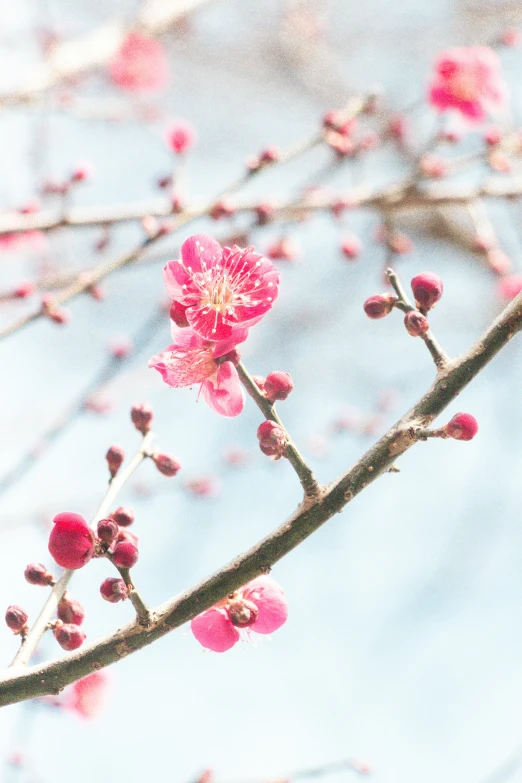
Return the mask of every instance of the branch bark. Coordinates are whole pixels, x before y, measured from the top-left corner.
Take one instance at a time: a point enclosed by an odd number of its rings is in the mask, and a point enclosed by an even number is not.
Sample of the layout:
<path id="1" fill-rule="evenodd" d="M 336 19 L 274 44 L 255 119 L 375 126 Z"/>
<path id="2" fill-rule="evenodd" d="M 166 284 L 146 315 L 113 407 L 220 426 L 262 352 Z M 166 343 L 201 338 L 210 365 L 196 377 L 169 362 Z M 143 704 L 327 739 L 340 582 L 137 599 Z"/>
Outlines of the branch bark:
<path id="1" fill-rule="evenodd" d="M 373 446 L 369 449 L 353 467 L 327 487 L 323 495 L 311 505 L 303 504 L 279 527 L 249 550 L 198 584 L 156 608 L 151 625 L 145 628 L 136 621 L 91 645 L 56 660 L 25 668 L 15 667 L 0 676 L 0 707 L 30 698 L 58 693 L 68 684 L 113 663 L 142 648 L 187 622 L 260 574 L 269 572 L 273 565 L 296 547 L 344 507 L 379 476 L 387 471 L 401 455 L 417 442 L 411 432 L 412 428 L 428 426 L 457 396 L 487 364 L 522 328 L 522 292 L 508 306 L 468 352 L 450 361 L 418 403 Z"/>

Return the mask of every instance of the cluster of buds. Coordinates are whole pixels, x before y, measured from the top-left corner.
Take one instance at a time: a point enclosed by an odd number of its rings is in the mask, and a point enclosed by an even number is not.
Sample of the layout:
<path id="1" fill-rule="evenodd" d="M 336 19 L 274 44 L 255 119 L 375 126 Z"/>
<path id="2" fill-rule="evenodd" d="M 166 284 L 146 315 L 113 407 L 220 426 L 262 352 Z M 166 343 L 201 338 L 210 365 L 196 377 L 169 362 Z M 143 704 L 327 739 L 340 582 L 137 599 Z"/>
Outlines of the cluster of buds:
<path id="1" fill-rule="evenodd" d="M 389 314 L 393 308 L 397 307 L 405 312 L 404 323 L 406 329 L 411 336 L 418 337 L 424 337 L 430 329 L 427 314 L 441 298 L 443 291 L 443 285 L 441 279 L 432 273 L 426 272 L 414 277 L 411 281 L 411 286 L 415 301 L 416 309 L 403 297 L 390 294 L 373 295 L 366 300 L 363 305 L 366 315 L 373 319 L 379 319 Z"/>

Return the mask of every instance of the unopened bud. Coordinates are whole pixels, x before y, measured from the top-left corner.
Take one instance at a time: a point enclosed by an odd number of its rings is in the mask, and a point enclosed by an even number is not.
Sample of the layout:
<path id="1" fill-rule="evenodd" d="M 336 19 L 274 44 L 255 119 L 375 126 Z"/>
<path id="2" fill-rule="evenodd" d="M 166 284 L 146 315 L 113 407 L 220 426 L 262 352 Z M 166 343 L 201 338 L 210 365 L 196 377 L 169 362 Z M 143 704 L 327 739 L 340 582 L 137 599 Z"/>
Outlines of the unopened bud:
<path id="1" fill-rule="evenodd" d="M 145 435 L 149 432 L 151 423 L 153 418 L 153 410 L 148 403 L 138 403 L 140 404 L 133 405 L 131 409 L 131 419 L 136 429 L 144 435 Z"/>
<path id="2" fill-rule="evenodd" d="M 177 474 L 181 467 L 180 463 L 173 457 L 171 455 L 165 454 L 153 453 L 152 458 L 159 472 L 168 477 L 172 477 Z"/>
<path id="3" fill-rule="evenodd" d="M 121 506 L 111 513 L 110 517 L 118 526 L 123 527 L 127 527 L 131 525 L 134 521 L 135 517 L 134 511 L 129 507 Z"/>
<path id="4" fill-rule="evenodd" d="M 284 456 L 287 441 L 286 434 L 282 427 L 274 421 L 269 420 L 264 422 L 258 427 L 257 434 L 261 451 L 268 456 L 273 456 L 277 459 Z"/>
<path id="5" fill-rule="evenodd" d="M 26 568 L 24 574 L 26 581 L 33 585 L 46 586 L 50 586 L 54 584 L 55 580 L 53 576 L 43 564 L 31 563 Z"/>
<path id="6" fill-rule="evenodd" d="M 409 334 L 414 337 L 421 337 L 425 335 L 429 329 L 429 325 L 428 321 L 424 315 L 417 311 L 410 311 L 405 315 L 404 322 L 405 326 Z"/>
<path id="7" fill-rule="evenodd" d="M 110 545 L 117 536 L 119 529 L 118 525 L 113 519 L 107 518 L 99 521 L 97 525 L 97 535 L 100 541 L 106 545 Z"/>
<path id="8" fill-rule="evenodd" d="M 83 643 L 86 637 L 85 633 L 76 625 L 67 623 L 65 624 L 57 623 L 54 632 L 55 638 L 60 646 L 67 651 L 71 651 L 79 648 Z"/>
<path id="9" fill-rule="evenodd" d="M 125 458 L 125 454 L 123 448 L 116 445 L 112 445 L 108 450 L 106 454 L 106 459 L 108 464 L 109 470 L 111 477 L 115 476 L 119 470 Z"/>
<path id="10" fill-rule="evenodd" d="M 457 413 L 443 428 L 447 435 L 453 439 L 464 440 L 468 441 L 474 438 L 478 431 L 478 422 L 471 414 L 463 413 Z"/>
<path id="11" fill-rule="evenodd" d="M 100 592 L 105 601 L 112 603 L 116 603 L 125 600 L 128 596 L 127 587 L 123 579 L 115 578 L 106 578 L 100 587 Z"/>
<path id="12" fill-rule="evenodd" d="M 285 400 L 292 391 L 294 387 L 292 379 L 288 373 L 280 371 L 270 372 L 266 378 L 264 385 L 264 391 L 268 400 L 272 402 Z"/>
<path id="13" fill-rule="evenodd" d="M 13 633 L 25 635 L 27 631 L 27 625 L 28 615 L 22 608 L 16 605 L 12 605 L 8 607 L 5 616 L 5 620 L 7 625 Z"/>
<path id="14" fill-rule="evenodd" d="M 411 281 L 411 286 L 417 306 L 424 311 L 431 309 L 441 298 L 443 291 L 443 284 L 441 279 L 437 276 L 429 272 L 425 272 L 414 277 Z"/>
<path id="15" fill-rule="evenodd" d="M 137 547 L 130 542 L 125 541 L 116 544 L 112 553 L 112 562 L 118 567 L 128 569 L 133 567 L 138 560 L 139 555 Z"/>
<path id="16" fill-rule="evenodd" d="M 364 303 L 363 307 L 367 316 L 372 319 L 379 319 L 389 314 L 393 308 L 394 305 L 397 301 L 397 297 L 390 294 L 384 294 L 380 295 L 375 295 L 368 298 Z"/>
<path id="17" fill-rule="evenodd" d="M 60 620 L 67 624 L 73 624 L 78 626 L 82 624 L 85 617 L 85 612 L 81 604 L 76 600 L 70 598 L 66 593 L 59 602 L 57 608 L 57 615 Z"/>

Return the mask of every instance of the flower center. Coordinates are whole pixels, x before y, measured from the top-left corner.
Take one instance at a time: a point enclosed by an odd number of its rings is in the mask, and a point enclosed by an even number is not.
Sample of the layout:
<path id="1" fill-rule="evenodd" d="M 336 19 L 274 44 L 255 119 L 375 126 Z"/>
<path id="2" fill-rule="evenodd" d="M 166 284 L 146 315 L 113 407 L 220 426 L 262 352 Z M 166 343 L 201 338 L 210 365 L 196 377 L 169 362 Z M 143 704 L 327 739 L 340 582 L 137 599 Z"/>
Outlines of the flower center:
<path id="1" fill-rule="evenodd" d="M 457 99 L 464 101 L 471 101 L 476 99 L 480 94 L 480 83 L 475 72 L 468 70 L 457 73 L 451 80 L 451 91 Z"/>
<path id="2" fill-rule="evenodd" d="M 233 625 L 237 627 L 244 628 L 251 626 L 258 619 L 258 607 L 251 601 L 249 601 L 239 596 L 229 599 L 226 609 L 229 618 Z"/>

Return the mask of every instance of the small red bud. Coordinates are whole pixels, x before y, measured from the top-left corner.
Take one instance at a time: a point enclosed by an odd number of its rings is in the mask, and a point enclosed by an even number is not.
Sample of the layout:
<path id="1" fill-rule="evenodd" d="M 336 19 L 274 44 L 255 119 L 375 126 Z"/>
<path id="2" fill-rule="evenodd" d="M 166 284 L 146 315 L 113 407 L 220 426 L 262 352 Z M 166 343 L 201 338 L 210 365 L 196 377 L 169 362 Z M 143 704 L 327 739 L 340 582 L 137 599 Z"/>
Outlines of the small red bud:
<path id="1" fill-rule="evenodd" d="M 425 272 L 414 277 L 411 281 L 411 286 L 417 306 L 424 311 L 431 309 L 441 298 L 443 291 L 443 285 L 441 279 L 437 276 L 429 272 Z"/>
<path id="2" fill-rule="evenodd" d="M 120 568 L 132 568 L 138 560 L 139 553 L 137 547 L 130 542 L 124 540 L 123 542 L 117 543 L 112 553 L 112 560 L 115 565 Z"/>
<path id="3" fill-rule="evenodd" d="M 57 608 L 57 615 L 60 620 L 67 624 L 73 624 L 78 626 L 82 624 L 85 617 L 85 612 L 81 604 L 76 600 L 69 598 L 68 594 L 66 593 L 59 602 Z"/>
<path id="4" fill-rule="evenodd" d="M 209 214 L 212 219 L 217 220 L 224 218 L 233 216 L 236 211 L 236 206 L 232 199 L 224 197 L 216 202 L 212 207 Z"/>
<path id="5" fill-rule="evenodd" d="M 97 535 L 100 541 L 104 544 L 109 545 L 113 542 L 117 535 L 119 530 L 118 524 L 112 519 L 107 518 L 99 521 L 97 525 Z"/>
<path id="6" fill-rule="evenodd" d="M 24 574 L 26 581 L 33 585 L 46 586 L 50 586 L 54 584 L 55 580 L 52 574 L 47 570 L 45 566 L 41 564 L 34 563 L 28 565 L 25 570 Z"/>
<path id="7" fill-rule="evenodd" d="M 128 527 L 134 522 L 135 516 L 134 512 L 131 508 L 127 507 L 121 506 L 111 513 L 110 517 L 118 526 L 123 527 Z"/>
<path id="8" fill-rule="evenodd" d="M 180 302 L 173 301 L 170 310 L 170 317 L 173 322 L 182 329 L 190 325 L 189 324 L 186 314 L 187 307 L 179 303 Z"/>
<path id="9" fill-rule="evenodd" d="M 125 458 L 125 454 L 123 449 L 116 445 L 112 445 L 109 449 L 106 454 L 106 459 L 108 464 L 109 470 L 111 477 L 114 477 L 118 472 Z"/>
<path id="10" fill-rule="evenodd" d="M 168 477 L 172 477 L 177 474 L 181 467 L 180 463 L 173 457 L 171 455 L 165 454 L 153 453 L 152 458 L 159 472 Z"/>
<path id="11" fill-rule="evenodd" d="M 60 646 L 67 651 L 71 651 L 79 648 L 83 643 L 86 637 L 85 634 L 76 624 L 57 624 L 54 630 L 54 636 Z"/>
<path id="12" fill-rule="evenodd" d="M 285 260 L 289 261 L 296 260 L 299 254 L 299 247 L 295 241 L 288 237 L 283 237 L 276 241 L 269 246 L 267 250 L 267 256 L 273 260 Z"/>
<path id="13" fill-rule="evenodd" d="M 92 175 L 92 168 L 90 164 L 84 164 L 76 167 L 73 171 L 71 175 L 71 182 L 76 183 L 87 181 Z"/>
<path id="14" fill-rule="evenodd" d="M 71 512 L 64 512 L 57 515 L 54 519 L 54 526 L 50 534 L 48 546 L 49 551 L 59 566 L 69 569 L 78 569 L 85 565 L 92 557 L 94 553 L 94 536 L 83 517 Z"/>
<path id="15" fill-rule="evenodd" d="M 284 456 L 285 449 L 287 441 L 285 432 L 281 426 L 275 422 L 269 420 L 264 422 L 258 427 L 257 434 L 261 451 L 268 456 L 273 456 L 277 459 Z"/>
<path id="16" fill-rule="evenodd" d="M 267 224 L 272 218 L 274 214 L 276 209 L 274 204 L 270 202 L 262 202 L 256 206 L 255 210 L 258 224 L 263 225 Z"/>
<path id="17" fill-rule="evenodd" d="M 281 150 L 276 146 L 270 146 L 264 150 L 261 154 L 259 159 L 261 164 L 271 164 L 279 161 L 281 157 Z"/>
<path id="18" fill-rule="evenodd" d="M 27 625 L 28 615 L 22 608 L 16 605 L 12 605 L 8 607 L 5 616 L 5 620 L 7 625 L 13 633 L 24 635 L 27 631 Z"/>
<path id="19" fill-rule="evenodd" d="M 363 307 L 367 316 L 372 319 L 379 319 L 389 314 L 393 308 L 394 305 L 397 301 L 397 297 L 389 294 L 384 294 L 380 295 L 375 295 L 368 298 L 364 303 Z"/>
<path id="20" fill-rule="evenodd" d="M 294 387 L 292 379 L 288 373 L 280 371 L 270 372 L 266 379 L 264 385 L 264 391 L 266 396 L 269 401 L 274 402 L 278 400 L 282 401 L 286 399 L 292 391 Z"/>
<path id="21" fill-rule="evenodd" d="M 459 440 L 472 440 L 478 431 L 478 424 L 476 420 L 471 414 L 463 413 L 457 413 L 443 428 L 447 435 L 452 438 Z"/>
<path id="22" fill-rule="evenodd" d="M 124 600 L 128 597 L 127 587 L 123 579 L 113 578 L 106 578 L 100 586 L 100 593 L 105 600 L 111 603 L 115 603 Z"/>
<path id="23" fill-rule="evenodd" d="M 28 297 L 34 293 L 36 289 L 35 283 L 31 281 L 25 281 L 17 286 L 13 291 L 12 295 L 14 298 L 18 298 L 22 299 Z"/>
<path id="24" fill-rule="evenodd" d="M 429 329 L 429 325 L 428 321 L 424 315 L 417 311 L 410 311 L 405 315 L 404 322 L 405 326 L 409 334 L 414 337 L 421 337 L 425 335 Z"/>
<path id="25" fill-rule="evenodd" d="M 345 236 L 342 242 L 341 248 L 343 253 L 345 257 L 351 260 L 358 258 L 362 250 L 362 244 L 358 237 L 352 234 Z"/>
<path id="26" fill-rule="evenodd" d="M 127 528 L 120 528 L 116 537 L 116 541 L 113 547 L 118 543 L 125 542 L 129 542 L 133 544 L 137 549 L 139 541 L 138 537 Z"/>
<path id="27" fill-rule="evenodd" d="M 132 406 L 131 411 L 131 419 L 136 429 L 144 435 L 145 435 L 149 432 L 151 423 L 153 418 L 153 410 L 148 403 L 140 403 Z"/>

